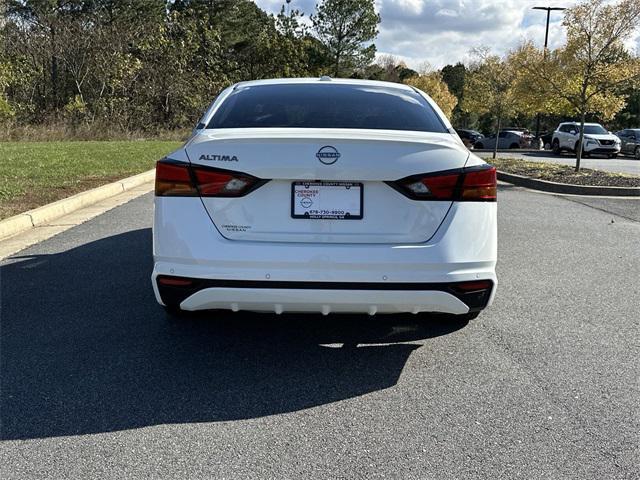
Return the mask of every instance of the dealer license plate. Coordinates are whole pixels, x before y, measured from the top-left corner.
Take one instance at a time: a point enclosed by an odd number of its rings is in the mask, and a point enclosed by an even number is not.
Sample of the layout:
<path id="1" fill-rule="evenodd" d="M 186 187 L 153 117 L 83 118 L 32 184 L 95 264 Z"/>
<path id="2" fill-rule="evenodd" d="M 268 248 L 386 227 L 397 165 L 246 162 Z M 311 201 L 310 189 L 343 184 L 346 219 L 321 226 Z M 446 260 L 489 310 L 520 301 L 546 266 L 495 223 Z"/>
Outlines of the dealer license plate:
<path id="1" fill-rule="evenodd" d="M 363 218 L 363 183 L 344 182 L 318 181 L 316 182 L 293 182 L 292 187 L 292 217 L 301 219 L 359 220 Z"/>

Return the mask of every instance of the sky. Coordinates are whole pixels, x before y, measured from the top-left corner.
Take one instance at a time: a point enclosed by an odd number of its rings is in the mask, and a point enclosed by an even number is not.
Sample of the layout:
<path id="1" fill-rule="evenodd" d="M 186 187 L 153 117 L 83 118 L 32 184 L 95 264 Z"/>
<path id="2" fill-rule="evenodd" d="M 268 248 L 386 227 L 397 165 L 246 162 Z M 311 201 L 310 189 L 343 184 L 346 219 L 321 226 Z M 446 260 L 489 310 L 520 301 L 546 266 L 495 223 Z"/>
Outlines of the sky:
<path id="1" fill-rule="evenodd" d="M 578 0 L 559 0 L 551 2 L 547 0 L 375 0 L 377 10 L 382 18 L 376 43 L 378 55 L 391 54 L 404 60 L 410 68 L 421 68 L 426 62 L 433 68 L 440 68 L 447 64 L 472 61 L 471 49 L 478 47 L 489 47 L 494 53 L 502 54 L 517 46 L 522 40 L 530 40 L 541 46 L 544 42 L 546 12 L 530 9 L 534 6 L 570 7 Z M 562 24 L 562 12 L 552 12 L 548 45 L 552 48 L 562 45 L 565 39 Z M 315 10 L 316 0 L 292 0 L 291 7 L 305 12 L 305 18 Z M 258 5 L 266 11 L 277 13 L 285 0 L 255 0 Z M 630 47 L 640 51 L 640 33 L 628 43 Z"/>

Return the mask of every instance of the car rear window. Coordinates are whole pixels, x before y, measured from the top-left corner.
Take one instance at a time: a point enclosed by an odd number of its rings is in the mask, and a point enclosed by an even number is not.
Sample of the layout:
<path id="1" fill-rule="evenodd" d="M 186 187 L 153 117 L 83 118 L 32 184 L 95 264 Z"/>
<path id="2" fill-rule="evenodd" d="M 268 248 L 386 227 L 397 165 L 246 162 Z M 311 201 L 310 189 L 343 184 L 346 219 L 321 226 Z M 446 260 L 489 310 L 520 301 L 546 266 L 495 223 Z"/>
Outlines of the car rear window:
<path id="1" fill-rule="evenodd" d="M 387 129 L 392 130 L 408 130 L 447 133 L 445 125 L 428 102 L 418 93 L 410 90 L 388 87 L 355 85 L 319 84 L 282 84 L 239 87 L 228 96 L 208 124 L 208 128 L 274 128 L 278 127 L 301 128 Z"/>

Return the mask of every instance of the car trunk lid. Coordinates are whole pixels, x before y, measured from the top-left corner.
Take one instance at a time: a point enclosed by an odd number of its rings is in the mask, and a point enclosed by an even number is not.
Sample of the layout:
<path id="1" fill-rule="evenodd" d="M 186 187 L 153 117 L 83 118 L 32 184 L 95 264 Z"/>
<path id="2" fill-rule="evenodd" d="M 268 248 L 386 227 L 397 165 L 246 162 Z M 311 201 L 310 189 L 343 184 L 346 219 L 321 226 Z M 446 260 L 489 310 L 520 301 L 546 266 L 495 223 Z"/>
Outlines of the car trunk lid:
<path id="1" fill-rule="evenodd" d="M 334 243 L 403 243 L 424 242 L 433 236 L 449 210 L 452 201 L 420 201 L 409 198 L 385 183 L 418 174 L 461 168 L 465 165 L 469 154 L 462 144 L 453 140 L 451 134 L 415 132 L 325 129 L 222 129 L 205 131 L 190 141 L 185 148 L 192 164 L 239 172 L 269 181 L 244 196 L 236 198 L 202 197 L 202 201 L 212 221 L 223 236 L 232 240 Z M 358 207 L 357 194 L 361 194 L 361 219 L 331 219 L 295 218 L 304 208 L 296 202 L 302 201 L 338 205 L 351 202 L 352 215 Z M 311 197 L 305 193 L 308 187 L 323 189 L 318 197 Z M 333 204 L 326 198 L 337 197 Z"/>

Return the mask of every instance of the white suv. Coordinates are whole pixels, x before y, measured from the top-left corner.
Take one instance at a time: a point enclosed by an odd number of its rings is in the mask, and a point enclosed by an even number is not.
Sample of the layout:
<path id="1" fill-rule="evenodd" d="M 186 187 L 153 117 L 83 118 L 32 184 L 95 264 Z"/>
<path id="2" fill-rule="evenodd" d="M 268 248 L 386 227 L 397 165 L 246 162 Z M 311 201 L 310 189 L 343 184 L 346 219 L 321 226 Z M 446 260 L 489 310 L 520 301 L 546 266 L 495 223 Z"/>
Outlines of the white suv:
<path id="1" fill-rule="evenodd" d="M 591 154 L 602 154 L 606 155 L 610 158 L 615 158 L 621 150 L 621 143 L 619 138 L 608 131 L 599 124 L 595 123 L 584 123 L 584 129 L 583 156 L 588 156 Z M 552 147 L 554 154 L 559 155 L 563 151 L 568 151 L 577 152 L 579 142 L 580 124 L 577 122 L 566 122 L 560 124 L 553 134 L 552 141 Z"/>

